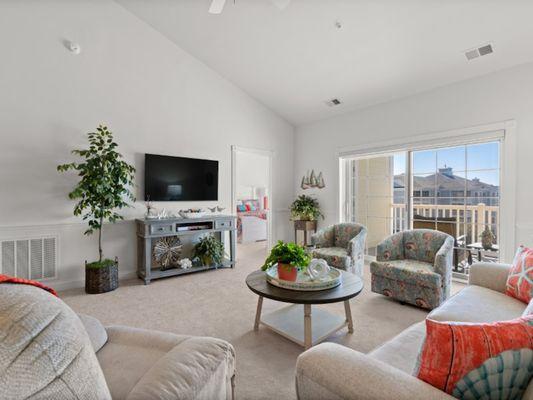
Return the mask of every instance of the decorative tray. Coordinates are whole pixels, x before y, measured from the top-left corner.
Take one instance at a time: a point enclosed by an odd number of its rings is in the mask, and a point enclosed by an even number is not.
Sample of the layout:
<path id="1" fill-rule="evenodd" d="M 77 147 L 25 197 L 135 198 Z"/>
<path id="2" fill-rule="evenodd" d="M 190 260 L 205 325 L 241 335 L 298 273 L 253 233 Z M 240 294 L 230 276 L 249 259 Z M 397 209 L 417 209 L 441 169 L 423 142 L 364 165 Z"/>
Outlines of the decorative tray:
<path id="1" fill-rule="evenodd" d="M 266 279 L 268 283 L 281 288 L 298 291 L 317 291 L 331 289 L 341 284 L 341 273 L 338 269 L 331 267 L 330 271 L 325 277 L 316 279 L 313 280 L 307 273 L 307 271 L 301 272 L 299 270 L 296 282 L 283 280 L 278 277 L 277 265 L 275 265 L 266 270 Z"/>

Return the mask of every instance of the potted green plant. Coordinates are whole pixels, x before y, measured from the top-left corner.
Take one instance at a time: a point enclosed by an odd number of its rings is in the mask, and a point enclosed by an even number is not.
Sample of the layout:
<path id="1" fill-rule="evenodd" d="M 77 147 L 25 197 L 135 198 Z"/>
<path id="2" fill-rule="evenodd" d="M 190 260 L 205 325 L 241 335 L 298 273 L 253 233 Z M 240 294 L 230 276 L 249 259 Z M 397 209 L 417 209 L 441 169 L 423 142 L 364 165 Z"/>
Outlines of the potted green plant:
<path id="1" fill-rule="evenodd" d="M 318 200 L 313 197 L 305 195 L 300 195 L 291 205 L 290 209 L 291 213 L 292 219 L 296 220 L 311 221 L 316 221 L 320 217 L 324 218 L 322 213 L 320 207 Z"/>
<path id="2" fill-rule="evenodd" d="M 489 250 L 492 248 L 496 238 L 489 226 L 486 226 L 484 230 L 480 235 L 481 241 L 482 246 L 484 250 Z"/>
<path id="3" fill-rule="evenodd" d="M 135 168 L 124 161 L 117 151 L 118 144 L 113 140 L 113 136 L 106 126 L 100 125 L 95 132 L 88 133 L 89 148 L 80 150 L 73 150 L 72 153 L 81 157 L 83 161 L 59 165 L 56 169 L 60 172 L 65 172 L 71 170 L 77 171 L 80 180 L 75 187 L 67 196 L 72 200 L 77 200 L 74 210 L 74 216 L 82 216 L 84 221 L 88 222 L 88 229 L 83 233 L 88 236 L 98 231 L 98 260 L 89 263 L 85 262 L 86 280 L 85 289 L 87 293 L 101 293 L 113 290 L 118 287 L 118 259 L 108 259 L 103 257 L 102 238 L 102 231 L 104 222 L 114 223 L 123 218 L 116 210 L 129 206 L 128 200 L 135 201 L 134 195 L 129 188 L 133 186 Z"/>
<path id="4" fill-rule="evenodd" d="M 296 281 L 298 270 L 305 270 L 309 264 L 310 260 L 309 256 L 305 251 L 304 247 L 294 243 L 286 243 L 282 241 L 278 241 L 278 243 L 273 247 L 262 268 L 262 270 L 266 270 L 276 264 L 277 264 L 278 276 L 281 279 L 289 281 Z"/>
<path id="5" fill-rule="evenodd" d="M 221 265 L 223 261 L 225 252 L 224 251 L 224 246 L 221 241 L 217 239 L 214 235 L 208 235 L 200 238 L 198 243 L 195 244 L 193 253 L 193 257 L 198 259 L 205 265 Z"/>

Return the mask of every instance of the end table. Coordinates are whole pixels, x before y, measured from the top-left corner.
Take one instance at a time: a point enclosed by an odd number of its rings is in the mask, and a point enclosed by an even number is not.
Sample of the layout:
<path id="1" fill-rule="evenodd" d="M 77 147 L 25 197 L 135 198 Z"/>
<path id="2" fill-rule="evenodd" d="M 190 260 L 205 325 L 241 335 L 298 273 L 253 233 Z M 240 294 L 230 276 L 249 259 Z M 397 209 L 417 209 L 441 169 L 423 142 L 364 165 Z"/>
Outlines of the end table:
<path id="1" fill-rule="evenodd" d="M 298 243 L 297 236 L 298 231 L 303 231 L 304 235 L 304 244 L 303 242 L 304 247 L 308 247 L 308 232 L 311 232 L 316 233 L 317 229 L 317 221 L 299 220 L 295 220 L 294 223 L 295 239 L 295 243 Z"/>

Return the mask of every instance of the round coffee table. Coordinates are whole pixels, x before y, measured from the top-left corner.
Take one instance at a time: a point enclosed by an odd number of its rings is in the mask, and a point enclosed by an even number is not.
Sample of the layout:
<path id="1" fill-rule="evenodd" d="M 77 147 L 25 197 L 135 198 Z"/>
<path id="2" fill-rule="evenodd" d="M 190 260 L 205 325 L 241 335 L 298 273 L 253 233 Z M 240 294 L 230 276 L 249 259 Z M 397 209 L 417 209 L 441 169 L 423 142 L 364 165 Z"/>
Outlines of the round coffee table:
<path id="1" fill-rule="evenodd" d="M 255 319 L 254 330 L 258 330 L 260 324 L 297 343 L 307 349 L 324 340 L 333 333 L 347 326 L 349 333 L 353 333 L 353 322 L 349 300 L 361 293 L 364 285 L 362 279 L 353 274 L 342 271 L 342 280 L 340 285 L 334 288 L 320 291 L 297 291 L 280 288 L 270 284 L 266 281 L 265 272 L 256 270 L 247 276 L 246 283 L 250 290 L 259 296 Z M 318 307 L 314 309 L 313 319 L 311 315 L 311 305 L 333 303 L 344 302 L 345 318 L 331 313 Z M 265 297 L 274 300 L 292 304 L 291 306 L 285 307 L 266 315 L 261 316 L 263 300 Z M 303 319 L 301 318 L 303 307 Z"/>

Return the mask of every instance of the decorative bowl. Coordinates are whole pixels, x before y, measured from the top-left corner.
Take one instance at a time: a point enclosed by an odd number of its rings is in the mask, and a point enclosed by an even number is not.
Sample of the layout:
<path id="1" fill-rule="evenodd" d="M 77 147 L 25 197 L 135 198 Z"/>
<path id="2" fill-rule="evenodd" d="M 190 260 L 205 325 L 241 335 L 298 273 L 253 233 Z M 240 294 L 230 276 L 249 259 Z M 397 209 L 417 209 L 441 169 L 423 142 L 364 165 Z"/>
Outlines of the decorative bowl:
<path id="1" fill-rule="evenodd" d="M 179 211 L 180 216 L 184 218 L 200 218 L 205 216 L 206 214 L 207 213 L 203 210 L 197 211 L 185 210 L 181 210 L 183 211 Z"/>
<path id="2" fill-rule="evenodd" d="M 265 271 L 267 282 L 275 286 L 285 289 L 300 291 L 317 291 L 330 289 L 340 285 L 342 276 L 341 271 L 331 266 L 330 272 L 325 277 L 317 279 L 313 279 L 308 275 L 307 271 L 299 271 L 295 282 L 283 280 L 278 277 L 277 265 L 274 265 Z"/>

